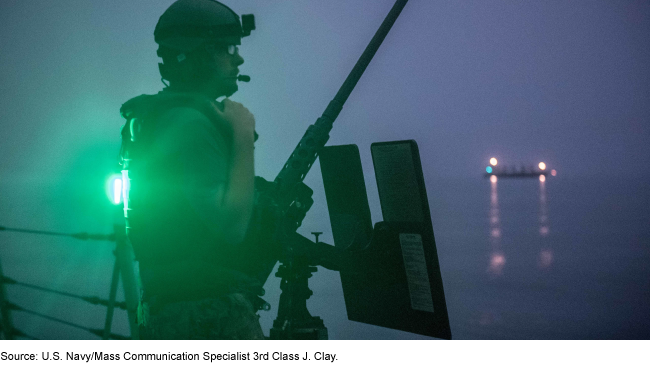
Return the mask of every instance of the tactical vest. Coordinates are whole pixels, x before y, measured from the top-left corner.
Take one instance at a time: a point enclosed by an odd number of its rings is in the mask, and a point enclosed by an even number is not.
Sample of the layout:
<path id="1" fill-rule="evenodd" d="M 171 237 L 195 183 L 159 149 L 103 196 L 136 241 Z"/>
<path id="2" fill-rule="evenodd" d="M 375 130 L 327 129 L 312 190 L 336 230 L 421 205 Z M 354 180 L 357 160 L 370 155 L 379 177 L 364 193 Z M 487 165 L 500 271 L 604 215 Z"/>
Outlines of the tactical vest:
<path id="1" fill-rule="evenodd" d="M 142 95 L 122 105 L 121 114 L 127 120 L 121 132 L 122 136 L 121 158 L 123 170 L 124 192 L 124 209 L 128 236 L 132 241 L 136 258 L 142 262 L 152 260 L 159 263 L 182 258 L 185 252 L 174 252 L 173 247 L 165 247 L 160 243 L 171 239 L 182 240 L 192 235 L 197 236 L 201 229 L 198 222 L 189 221 L 185 222 L 178 221 L 156 222 L 152 216 L 159 215 L 165 218 L 164 212 L 156 211 L 165 205 L 165 199 L 173 199 L 173 183 L 180 184 L 173 175 L 166 175 L 166 166 L 162 165 L 162 161 L 150 161 L 149 148 L 156 137 L 159 117 L 172 108 L 185 107 L 196 109 L 206 116 L 230 141 L 231 131 L 217 115 L 214 108 L 219 104 L 197 94 L 177 93 L 163 91 L 157 95 Z M 141 230 L 158 225 L 164 230 L 170 224 L 168 232 L 145 232 Z M 174 202 L 170 200 L 168 204 L 169 208 L 184 209 L 183 202 Z M 181 219 L 193 214 L 180 212 L 167 212 L 169 217 L 176 215 Z M 227 151 L 232 146 L 226 146 Z"/>
<path id="2" fill-rule="evenodd" d="M 123 170 L 124 206 L 127 234 L 132 244 L 136 258 L 140 263 L 143 285 L 151 294 L 177 292 L 183 298 L 199 295 L 208 290 L 223 292 L 242 291 L 241 287 L 254 288 L 252 292 L 258 292 L 276 260 L 277 253 L 269 254 L 268 250 L 258 251 L 252 238 L 248 243 L 235 247 L 224 243 L 219 251 L 213 250 L 214 243 L 200 238 L 207 235 L 206 228 L 195 219 L 191 212 L 173 212 L 167 215 L 164 210 L 187 208 L 182 203 L 177 206 L 172 203 L 164 202 L 165 196 L 161 181 L 174 178 L 165 174 L 160 166 L 147 166 L 153 162 L 148 160 L 147 151 L 156 135 L 158 119 L 164 113 L 175 107 L 189 107 L 200 111 L 224 133 L 232 133 L 216 114 L 215 109 L 219 104 L 199 95 L 163 92 L 157 95 L 142 95 L 122 105 L 121 114 L 127 120 L 121 131 L 122 137 L 121 157 Z M 189 290 L 188 284 L 193 282 L 205 282 L 213 287 L 202 290 Z M 265 269 L 258 268 L 263 260 Z M 237 257 L 250 259 L 232 259 Z"/>

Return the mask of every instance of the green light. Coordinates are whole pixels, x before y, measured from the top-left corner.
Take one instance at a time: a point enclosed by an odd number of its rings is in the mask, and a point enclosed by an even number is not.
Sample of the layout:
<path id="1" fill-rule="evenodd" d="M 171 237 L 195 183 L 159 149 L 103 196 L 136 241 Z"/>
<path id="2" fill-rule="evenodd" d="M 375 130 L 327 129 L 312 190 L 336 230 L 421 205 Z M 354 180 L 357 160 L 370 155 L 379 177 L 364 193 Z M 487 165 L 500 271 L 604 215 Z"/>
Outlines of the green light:
<path id="1" fill-rule="evenodd" d="M 121 203 L 122 199 L 122 188 L 123 183 L 122 178 L 120 174 L 112 174 L 108 179 L 106 183 L 106 192 L 107 196 L 111 203 L 116 205 Z"/>
<path id="2" fill-rule="evenodd" d="M 114 180 L 113 185 L 113 203 L 118 205 L 121 201 L 122 189 L 122 180 L 118 178 Z"/>
<path id="3" fill-rule="evenodd" d="M 492 167 L 488 166 L 487 168 L 486 166 L 486 172 L 488 173 L 492 173 L 493 171 Z"/>

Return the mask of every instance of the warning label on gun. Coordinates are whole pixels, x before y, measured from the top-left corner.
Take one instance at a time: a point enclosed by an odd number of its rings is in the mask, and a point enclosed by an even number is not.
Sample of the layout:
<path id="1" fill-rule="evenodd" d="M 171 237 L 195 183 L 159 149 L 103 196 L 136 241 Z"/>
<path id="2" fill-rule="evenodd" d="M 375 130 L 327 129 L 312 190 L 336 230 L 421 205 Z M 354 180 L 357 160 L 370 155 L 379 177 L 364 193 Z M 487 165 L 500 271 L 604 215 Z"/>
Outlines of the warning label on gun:
<path id="1" fill-rule="evenodd" d="M 421 234 L 407 234 L 401 233 L 399 237 L 406 272 L 411 303 L 411 307 L 416 310 L 434 312 L 433 303 L 425 257 Z"/>

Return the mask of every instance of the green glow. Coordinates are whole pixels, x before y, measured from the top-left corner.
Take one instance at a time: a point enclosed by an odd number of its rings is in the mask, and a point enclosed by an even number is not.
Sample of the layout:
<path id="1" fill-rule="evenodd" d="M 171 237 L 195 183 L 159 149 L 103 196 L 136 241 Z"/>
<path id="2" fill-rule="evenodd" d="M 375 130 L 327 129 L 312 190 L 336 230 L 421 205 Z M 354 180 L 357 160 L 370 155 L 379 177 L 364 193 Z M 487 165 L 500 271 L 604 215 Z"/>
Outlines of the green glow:
<path id="1" fill-rule="evenodd" d="M 113 174 L 107 179 L 106 186 L 106 191 L 107 197 L 111 202 L 113 204 L 120 204 L 122 200 L 122 178 L 120 174 Z"/>
<path id="2" fill-rule="evenodd" d="M 118 205 L 121 201 L 122 191 L 122 181 L 120 178 L 116 178 L 113 182 L 113 203 Z"/>

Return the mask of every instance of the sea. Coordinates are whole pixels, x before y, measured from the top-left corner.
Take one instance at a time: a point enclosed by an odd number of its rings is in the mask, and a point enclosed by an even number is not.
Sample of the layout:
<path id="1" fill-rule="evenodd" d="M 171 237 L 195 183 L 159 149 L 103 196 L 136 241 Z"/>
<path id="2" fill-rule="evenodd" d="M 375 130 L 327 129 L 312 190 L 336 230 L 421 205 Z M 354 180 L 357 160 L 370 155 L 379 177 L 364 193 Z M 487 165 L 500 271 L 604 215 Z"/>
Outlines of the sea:
<path id="1" fill-rule="evenodd" d="M 650 339 L 650 186 L 647 179 L 623 176 L 580 177 L 559 175 L 545 180 L 500 178 L 494 183 L 480 175 L 469 178 L 426 177 L 427 191 L 445 297 L 453 339 Z M 110 288 L 114 259 L 112 242 L 80 241 L 63 237 L 35 235 L 0 231 L 0 259 L 3 275 L 23 283 L 74 294 L 107 298 Z M 0 226 L 71 232 L 111 233 L 115 209 L 97 208 L 106 197 L 93 191 L 86 191 L 65 180 L 44 183 L 38 179 L 14 179 L 0 182 L 3 209 L 0 213 Z M 31 338 L 46 339 L 98 339 L 87 329 L 103 329 L 107 309 L 72 297 L 5 282 L 5 299 L 26 310 L 12 311 L 13 325 Z M 339 272 L 320 268 L 309 281 L 313 294 L 307 303 L 310 313 L 323 319 L 330 339 L 434 339 L 429 337 L 348 320 Z M 260 314 L 262 327 L 267 335 L 277 314 L 279 279 L 272 276 L 265 286 L 271 310 Z M 124 311 L 116 310 L 112 326 L 113 333 L 129 336 L 128 323 Z M 91 183 L 103 185 L 102 178 Z M 118 300 L 124 300 L 119 288 Z"/>

